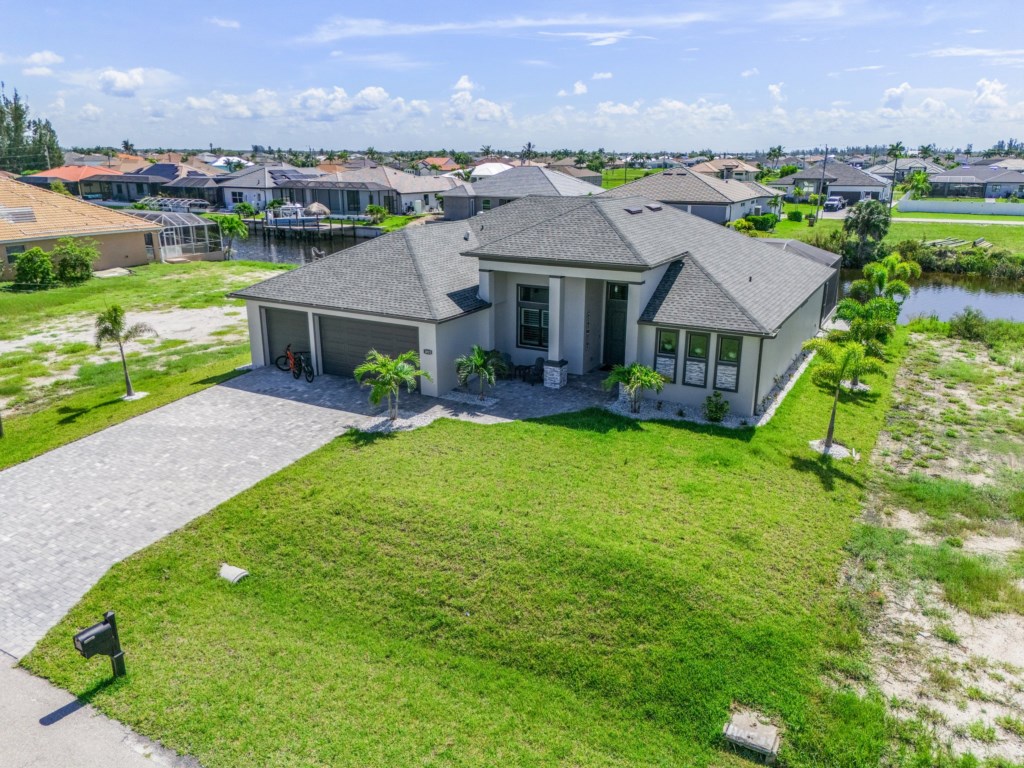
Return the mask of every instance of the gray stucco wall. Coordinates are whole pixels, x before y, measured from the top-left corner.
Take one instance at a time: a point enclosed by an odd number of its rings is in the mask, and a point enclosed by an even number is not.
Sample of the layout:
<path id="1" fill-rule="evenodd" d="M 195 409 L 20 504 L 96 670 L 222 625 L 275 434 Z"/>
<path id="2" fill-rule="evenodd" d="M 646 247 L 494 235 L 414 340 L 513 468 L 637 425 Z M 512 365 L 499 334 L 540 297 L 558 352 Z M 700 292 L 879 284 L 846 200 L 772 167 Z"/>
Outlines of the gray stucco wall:
<path id="1" fill-rule="evenodd" d="M 762 399 L 775 385 L 775 377 L 784 373 L 800 353 L 803 343 L 818 334 L 824 286 L 816 290 L 796 312 L 783 324 L 775 338 L 765 340 L 762 351 L 761 374 L 757 398 Z"/>
<path id="2" fill-rule="evenodd" d="M 435 364 L 435 381 L 438 394 L 444 394 L 458 385 L 455 369 L 455 359 L 460 356 L 469 352 L 473 344 L 487 345 L 486 334 L 486 322 L 488 313 L 493 310 L 486 309 L 436 325 L 435 347 L 432 356 L 427 356 L 421 349 L 421 360 L 433 356 Z"/>
<path id="3" fill-rule="evenodd" d="M 450 221 L 470 218 L 473 204 L 473 199 L 465 196 L 455 196 L 444 198 L 444 219 Z"/>

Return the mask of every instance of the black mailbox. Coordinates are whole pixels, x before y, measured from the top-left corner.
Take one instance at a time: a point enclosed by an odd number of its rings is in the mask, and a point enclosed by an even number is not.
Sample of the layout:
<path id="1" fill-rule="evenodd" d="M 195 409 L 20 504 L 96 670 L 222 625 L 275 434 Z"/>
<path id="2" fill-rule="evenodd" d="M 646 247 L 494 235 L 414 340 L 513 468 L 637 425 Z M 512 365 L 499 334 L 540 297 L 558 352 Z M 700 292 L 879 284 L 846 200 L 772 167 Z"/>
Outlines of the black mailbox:
<path id="1" fill-rule="evenodd" d="M 125 676 L 124 654 L 120 645 L 115 616 L 114 612 L 106 612 L 103 621 L 77 633 L 74 637 L 74 646 L 84 658 L 88 659 L 96 655 L 105 655 L 111 657 L 114 677 Z"/>

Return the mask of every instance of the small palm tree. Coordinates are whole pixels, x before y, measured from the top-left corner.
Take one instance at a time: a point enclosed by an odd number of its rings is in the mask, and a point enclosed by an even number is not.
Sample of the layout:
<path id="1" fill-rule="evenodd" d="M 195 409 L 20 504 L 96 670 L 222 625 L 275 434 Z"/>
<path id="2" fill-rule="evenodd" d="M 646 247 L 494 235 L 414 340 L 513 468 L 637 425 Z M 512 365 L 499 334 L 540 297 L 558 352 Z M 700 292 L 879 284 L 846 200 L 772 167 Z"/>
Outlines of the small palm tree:
<path id="1" fill-rule="evenodd" d="M 931 186 L 926 172 L 922 170 L 912 172 L 907 178 L 905 185 L 915 200 L 927 197 L 931 191 Z"/>
<path id="2" fill-rule="evenodd" d="M 479 380 L 479 399 L 483 399 L 486 385 L 494 386 L 497 376 L 507 372 L 507 365 L 498 350 L 486 350 L 479 346 L 474 344 L 470 352 L 457 358 L 455 362 L 458 380 L 461 385 L 465 386 L 470 378 L 477 376 Z"/>
<path id="3" fill-rule="evenodd" d="M 656 371 L 635 361 L 627 366 L 615 365 L 609 375 L 602 383 L 604 388 L 609 390 L 620 384 L 627 393 L 632 413 L 639 413 L 643 390 L 649 389 L 659 393 L 663 390 L 665 382 L 664 377 Z"/>
<path id="4" fill-rule="evenodd" d="M 888 232 L 890 221 L 884 205 L 876 200 L 867 200 L 858 203 L 850 210 L 843 224 L 843 229 L 846 233 L 854 235 L 858 238 L 857 253 L 858 263 L 864 259 L 864 252 L 868 245 L 869 240 L 879 241 L 883 239 Z"/>
<path id="5" fill-rule="evenodd" d="M 419 357 L 413 350 L 403 353 L 394 358 L 372 349 L 367 355 L 366 361 L 354 370 L 355 380 L 362 385 L 371 387 L 369 399 L 373 405 L 378 405 L 386 396 L 388 404 L 388 418 L 395 421 L 398 417 L 400 388 L 404 385 L 410 393 L 415 390 L 416 379 L 420 377 L 432 380 L 429 373 L 419 369 Z"/>
<path id="6" fill-rule="evenodd" d="M 849 330 L 834 330 L 828 334 L 829 340 L 838 343 L 856 342 L 862 346 L 866 355 L 876 359 L 884 359 L 884 347 L 894 332 L 900 309 L 898 304 L 892 298 L 882 297 L 874 297 L 863 303 L 851 298 L 844 298 L 837 306 L 836 316 L 849 322 Z M 851 382 L 854 389 L 860 386 L 859 376 L 855 375 Z"/>
<path id="7" fill-rule="evenodd" d="M 128 370 L 124 349 L 126 343 L 146 335 L 156 335 L 154 329 L 146 323 L 138 323 L 128 326 L 123 308 L 118 305 L 112 305 L 97 316 L 95 344 L 98 349 L 106 342 L 112 342 L 117 343 L 123 368 L 126 388 L 126 398 L 133 398 L 135 394 Z"/>
<path id="8" fill-rule="evenodd" d="M 249 235 L 248 225 L 240 218 L 236 216 L 224 215 L 212 217 L 216 221 L 224 246 L 224 250 L 227 257 L 230 258 L 232 251 L 233 242 L 237 239 L 242 240 L 247 239 Z"/>
<path id="9" fill-rule="evenodd" d="M 893 191 L 899 180 L 897 176 L 898 162 L 901 157 L 905 156 L 906 150 L 905 146 L 901 141 L 897 141 L 889 146 L 887 150 L 886 155 L 893 160 Z M 894 201 L 890 200 L 890 205 Z M 891 206 L 889 211 L 891 214 Z"/>
<path id="10" fill-rule="evenodd" d="M 803 348 L 817 353 L 819 360 L 812 370 L 812 378 L 816 384 L 834 390 L 833 401 L 829 423 L 824 445 L 824 454 L 829 454 L 833 445 L 839 395 L 845 381 L 857 379 L 868 373 L 880 373 L 884 370 L 876 361 L 866 356 L 862 345 L 855 342 L 840 343 L 822 338 L 815 338 L 804 343 Z"/>
<path id="11" fill-rule="evenodd" d="M 899 308 L 912 291 L 907 280 L 919 278 L 923 272 L 917 262 L 903 258 L 901 254 L 895 253 L 878 262 L 871 262 L 863 267 L 864 278 L 852 282 L 848 292 L 850 296 L 860 302 L 865 303 L 876 297 L 882 297 L 893 299 Z"/>

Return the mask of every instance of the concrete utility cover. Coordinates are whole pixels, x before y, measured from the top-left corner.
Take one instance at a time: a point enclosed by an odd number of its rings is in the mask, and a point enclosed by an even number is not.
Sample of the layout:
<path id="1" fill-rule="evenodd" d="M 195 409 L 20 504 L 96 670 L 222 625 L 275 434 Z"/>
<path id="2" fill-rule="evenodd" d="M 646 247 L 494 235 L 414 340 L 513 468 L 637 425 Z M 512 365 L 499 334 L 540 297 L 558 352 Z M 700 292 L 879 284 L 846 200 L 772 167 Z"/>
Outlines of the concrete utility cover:
<path id="1" fill-rule="evenodd" d="M 741 709 L 734 712 L 730 720 L 724 727 L 724 736 L 727 741 L 737 746 L 753 751 L 766 757 L 768 763 L 773 763 L 778 753 L 781 738 L 779 728 L 771 724 L 766 717 L 752 710 Z"/>

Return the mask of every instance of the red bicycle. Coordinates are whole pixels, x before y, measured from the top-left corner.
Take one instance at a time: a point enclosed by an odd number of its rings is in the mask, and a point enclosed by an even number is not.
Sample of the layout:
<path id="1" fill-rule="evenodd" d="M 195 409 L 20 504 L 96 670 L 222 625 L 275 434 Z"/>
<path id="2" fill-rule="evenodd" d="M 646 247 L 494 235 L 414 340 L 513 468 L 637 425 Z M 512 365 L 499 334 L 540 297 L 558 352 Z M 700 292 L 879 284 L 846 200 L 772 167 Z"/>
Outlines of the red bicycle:
<path id="1" fill-rule="evenodd" d="M 276 358 L 275 365 L 279 370 L 292 373 L 293 378 L 298 379 L 304 375 L 307 382 L 313 382 L 315 374 L 311 361 L 311 357 L 309 352 L 292 352 L 290 343 L 288 344 L 283 355 Z"/>

